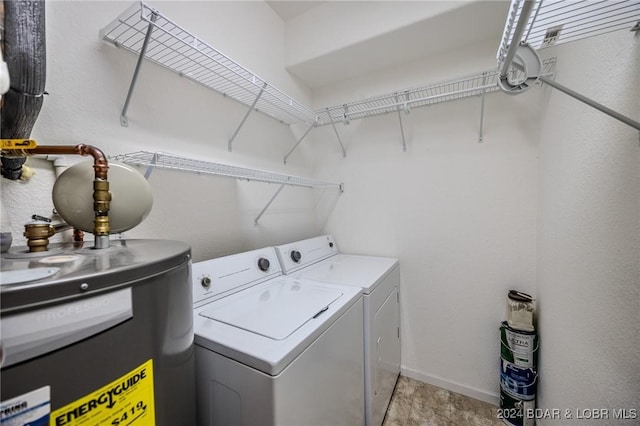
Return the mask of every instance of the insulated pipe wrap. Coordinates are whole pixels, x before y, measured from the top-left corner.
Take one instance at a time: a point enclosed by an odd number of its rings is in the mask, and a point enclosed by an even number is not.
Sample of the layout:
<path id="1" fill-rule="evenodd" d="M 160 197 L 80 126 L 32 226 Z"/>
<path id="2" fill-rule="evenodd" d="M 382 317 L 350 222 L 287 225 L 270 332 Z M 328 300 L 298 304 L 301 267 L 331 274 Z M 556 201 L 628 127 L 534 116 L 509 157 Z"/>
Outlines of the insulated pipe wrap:
<path id="1" fill-rule="evenodd" d="M 46 43 L 45 20 L 45 1 L 35 1 L 13 0 L 4 2 L 5 17 L 4 22 L 4 58 L 7 63 L 11 80 L 11 88 L 3 97 L 1 132 L 2 138 L 9 139 L 29 138 L 42 106 L 45 87 L 46 73 Z"/>

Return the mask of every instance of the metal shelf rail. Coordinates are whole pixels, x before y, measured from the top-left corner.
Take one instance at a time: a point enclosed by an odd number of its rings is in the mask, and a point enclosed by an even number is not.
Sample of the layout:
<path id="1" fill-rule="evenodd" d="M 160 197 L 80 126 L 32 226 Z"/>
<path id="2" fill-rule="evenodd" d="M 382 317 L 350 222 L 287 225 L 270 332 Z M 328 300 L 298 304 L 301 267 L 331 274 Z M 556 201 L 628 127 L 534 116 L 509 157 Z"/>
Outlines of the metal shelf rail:
<path id="1" fill-rule="evenodd" d="M 578 100 L 587 104 L 640 131 L 640 123 L 613 110 L 552 80 L 538 72 L 540 60 L 536 50 L 556 45 L 621 30 L 640 32 L 640 0 L 571 1 L 557 0 L 512 0 L 503 35 L 497 54 L 498 68 L 500 72 L 499 83 L 502 90 L 511 94 L 516 94 L 528 88 L 531 81 L 540 81 Z M 527 79 L 513 82 L 508 73 L 515 68 L 525 73 Z"/>
<path id="2" fill-rule="evenodd" d="M 402 118 L 403 113 L 408 114 L 412 109 L 473 96 L 481 96 L 481 111 L 479 136 L 478 141 L 483 142 L 484 100 L 485 94 L 500 91 L 497 84 L 498 74 L 497 70 L 492 70 L 432 84 L 423 85 L 361 100 L 315 110 L 315 114 L 318 119 L 316 126 L 332 125 L 344 155 L 345 151 L 335 123 L 349 124 L 350 121 L 389 113 L 398 113 L 403 148 L 406 152 L 406 143 Z M 543 71 L 545 75 L 552 75 L 557 58 L 548 58 L 543 63 Z M 284 157 L 285 164 L 288 157 L 297 146 L 297 143 Z M 511 70 L 512 74 L 518 74 L 518 70 Z"/>
<path id="3" fill-rule="evenodd" d="M 231 151 L 233 141 L 252 110 L 257 110 L 285 124 L 304 123 L 315 124 L 315 117 L 312 111 L 265 81 L 254 73 L 248 70 L 141 1 L 131 6 L 107 26 L 100 30 L 100 37 L 107 42 L 130 51 L 138 56 L 138 60 L 121 115 L 121 125 L 128 126 L 126 114 L 143 58 L 151 61 L 199 84 L 216 91 L 249 107 L 247 112 L 228 143 L 228 149 Z"/>
<path id="4" fill-rule="evenodd" d="M 151 173 L 154 168 L 168 169 L 199 174 L 206 174 L 234 178 L 241 180 L 280 184 L 279 188 L 259 214 L 254 221 L 255 225 L 285 186 L 293 186 L 311 188 L 338 188 L 341 194 L 344 190 L 343 184 L 322 181 L 265 171 L 187 158 L 171 154 L 159 152 L 139 151 L 112 156 L 108 159 L 132 165 L 146 167 L 145 178 L 149 178 Z"/>

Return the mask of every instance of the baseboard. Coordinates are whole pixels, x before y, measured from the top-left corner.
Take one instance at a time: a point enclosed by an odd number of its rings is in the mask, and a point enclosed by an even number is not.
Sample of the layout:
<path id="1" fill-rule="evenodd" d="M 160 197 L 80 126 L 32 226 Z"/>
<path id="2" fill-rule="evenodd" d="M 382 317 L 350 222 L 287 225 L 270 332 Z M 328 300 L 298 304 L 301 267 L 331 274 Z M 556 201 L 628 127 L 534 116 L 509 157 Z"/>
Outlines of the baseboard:
<path id="1" fill-rule="evenodd" d="M 436 376 L 430 375 L 405 367 L 401 367 L 401 374 L 410 378 L 454 392 L 479 400 L 498 406 L 500 403 L 500 398 L 498 393 L 493 393 L 484 391 L 468 386 L 441 378 Z"/>

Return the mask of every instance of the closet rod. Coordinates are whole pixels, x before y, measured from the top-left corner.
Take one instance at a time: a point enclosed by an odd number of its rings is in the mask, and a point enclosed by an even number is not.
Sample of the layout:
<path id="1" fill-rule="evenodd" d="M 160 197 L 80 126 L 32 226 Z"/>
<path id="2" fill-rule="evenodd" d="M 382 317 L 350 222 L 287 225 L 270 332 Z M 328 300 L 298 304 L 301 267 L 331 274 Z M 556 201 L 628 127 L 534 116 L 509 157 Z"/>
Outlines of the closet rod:
<path id="1" fill-rule="evenodd" d="M 640 131 L 640 123 L 625 116 L 607 107 L 584 96 L 556 82 L 549 78 L 540 75 L 540 80 L 546 84 L 600 111 Z"/>

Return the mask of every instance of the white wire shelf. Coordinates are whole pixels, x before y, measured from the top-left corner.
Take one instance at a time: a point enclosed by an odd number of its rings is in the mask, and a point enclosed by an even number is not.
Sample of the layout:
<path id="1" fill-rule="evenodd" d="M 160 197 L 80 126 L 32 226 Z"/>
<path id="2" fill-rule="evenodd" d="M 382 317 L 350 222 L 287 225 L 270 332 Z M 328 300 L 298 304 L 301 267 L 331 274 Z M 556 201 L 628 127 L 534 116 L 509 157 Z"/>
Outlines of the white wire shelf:
<path id="1" fill-rule="evenodd" d="M 100 37 L 104 40 L 153 62 L 197 83 L 220 93 L 288 125 L 296 123 L 311 123 L 316 121 L 312 111 L 250 71 L 186 30 L 143 2 L 133 5 L 100 31 Z"/>
<path id="2" fill-rule="evenodd" d="M 138 151 L 136 152 L 110 156 L 109 159 L 131 165 L 147 167 L 151 169 L 158 168 L 201 174 L 206 174 L 234 178 L 242 180 L 253 181 L 311 188 L 326 188 L 337 187 L 342 189 L 342 184 L 309 179 L 302 177 L 280 174 L 272 172 L 253 169 L 188 158 L 161 152 Z"/>
<path id="3" fill-rule="evenodd" d="M 640 32 L 640 0 L 625 0 L 621 1 L 607 0 L 596 1 L 592 0 L 575 1 L 557 0 L 512 0 L 500 45 L 497 54 L 499 74 L 499 85 L 502 90 L 510 94 L 517 94 L 540 81 L 598 110 L 623 123 L 640 131 L 640 122 L 618 112 L 543 75 L 541 61 L 537 51 L 542 48 L 626 29 L 636 33 Z M 514 68 L 524 72 L 524 78 L 519 80 L 509 79 L 509 70 Z"/>
<path id="4" fill-rule="evenodd" d="M 424 85 L 352 102 L 342 104 L 316 110 L 315 114 L 319 119 L 319 126 L 337 123 L 347 123 L 351 120 L 359 119 L 398 111 L 409 112 L 411 109 L 464 98 L 472 96 L 479 96 L 485 93 L 495 92 L 500 90 L 497 84 L 498 74 L 497 70 L 492 70 L 467 76 L 436 83 Z M 556 57 L 543 60 L 543 73 L 552 74 L 556 61 Z"/>
<path id="5" fill-rule="evenodd" d="M 640 20 L 640 0 L 626 0 L 622 1 L 606 0 L 567 1 L 563 0 L 536 0 L 524 31 L 521 41 L 526 42 L 535 49 L 539 49 L 621 30 L 631 30 Z M 503 62 L 514 35 L 515 25 L 519 20 L 524 4 L 523 0 L 512 0 L 511 6 L 497 57 L 499 65 Z"/>

